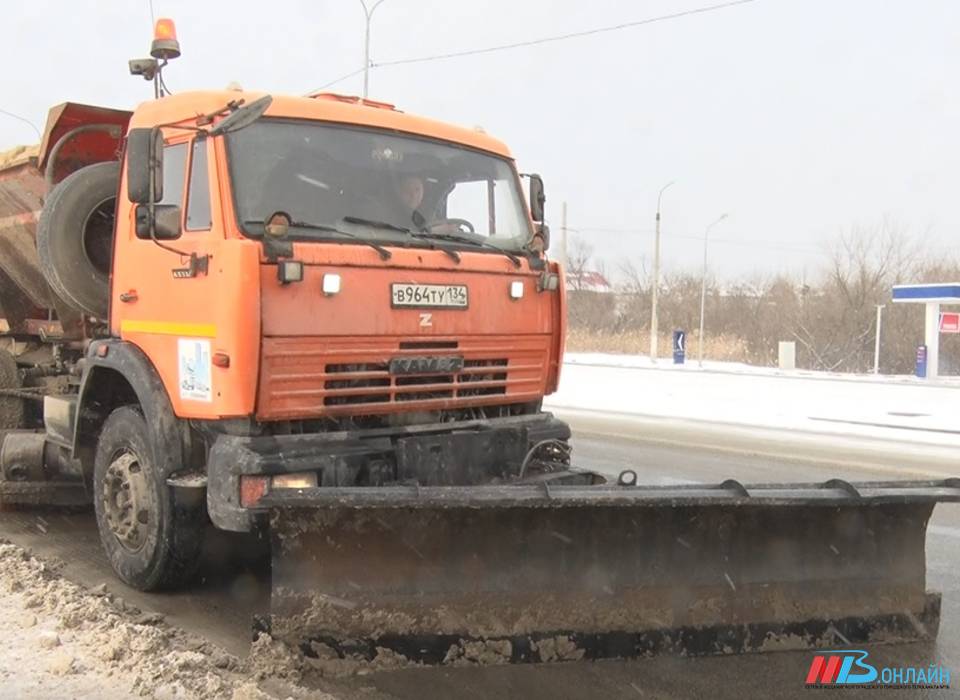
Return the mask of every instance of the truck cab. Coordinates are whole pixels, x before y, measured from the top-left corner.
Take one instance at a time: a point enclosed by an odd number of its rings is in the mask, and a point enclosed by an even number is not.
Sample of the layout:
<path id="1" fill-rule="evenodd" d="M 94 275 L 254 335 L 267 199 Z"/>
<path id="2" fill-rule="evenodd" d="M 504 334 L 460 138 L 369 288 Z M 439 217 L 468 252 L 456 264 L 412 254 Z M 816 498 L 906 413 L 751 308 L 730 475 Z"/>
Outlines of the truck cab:
<path id="1" fill-rule="evenodd" d="M 129 171 L 145 164 L 127 162 L 120 188 L 110 301 L 110 334 L 138 346 L 154 363 L 179 417 L 198 420 L 251 418 L 273 426 L 304 420 L 402 422 L 412 414 L 436 413 L 438 417 L 493 417 L 538 400 L 557 385 L 563 312 L 558 268 L 533 247 L 539 240 L 521 194 L 519 177 L 507 147 L 485 134 L 403 114 L 391 106 L 332 95 L 273 98 L 265 114 L 247 127 L 215 137 L 192 130 L 198 114 L 208 114 L 231 102 L 252 103 L 262 95 L 195 92 L 141 105 L 131 120 L 130 131 L 163 126 L 162 197 L 153 204 L 130 202 Z M 153 207 L 154 233 L 145 224 Z"/>

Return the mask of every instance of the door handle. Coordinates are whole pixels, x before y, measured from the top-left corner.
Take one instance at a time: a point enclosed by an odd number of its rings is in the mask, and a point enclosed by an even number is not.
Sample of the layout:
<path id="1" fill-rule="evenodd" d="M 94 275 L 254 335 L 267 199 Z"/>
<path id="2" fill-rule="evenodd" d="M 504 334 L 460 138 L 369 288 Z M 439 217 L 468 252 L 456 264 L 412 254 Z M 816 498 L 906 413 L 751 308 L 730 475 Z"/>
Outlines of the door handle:
<path id="1" fill-rule="evenodd" d="M 138 299 L 138 295 L 135 289 L 130 290 L 119 295 L 120 302 L 129 303 L 136 302 Z"/>

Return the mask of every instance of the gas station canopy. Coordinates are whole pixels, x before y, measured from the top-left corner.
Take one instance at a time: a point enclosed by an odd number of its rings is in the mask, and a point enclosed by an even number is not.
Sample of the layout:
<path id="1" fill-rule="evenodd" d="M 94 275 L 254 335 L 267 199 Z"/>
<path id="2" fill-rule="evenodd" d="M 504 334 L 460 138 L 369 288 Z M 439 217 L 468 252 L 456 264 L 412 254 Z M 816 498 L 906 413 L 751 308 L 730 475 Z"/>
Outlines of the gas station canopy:
<path id="1" fill-rule="evenodd" d="M 892 300 L 896 303 L 919 303 L 925 305 L 925 324 L 924 341 L 926 349 L 927 378 L 936 378 L 938 374 L 939 352 L 939 338 L 941 330 L 941 319 L 940 306 L 944 304 L 960 304 L 960 283 L 938 283 L 931 284 L 897 285 L 893 287 Z"/>

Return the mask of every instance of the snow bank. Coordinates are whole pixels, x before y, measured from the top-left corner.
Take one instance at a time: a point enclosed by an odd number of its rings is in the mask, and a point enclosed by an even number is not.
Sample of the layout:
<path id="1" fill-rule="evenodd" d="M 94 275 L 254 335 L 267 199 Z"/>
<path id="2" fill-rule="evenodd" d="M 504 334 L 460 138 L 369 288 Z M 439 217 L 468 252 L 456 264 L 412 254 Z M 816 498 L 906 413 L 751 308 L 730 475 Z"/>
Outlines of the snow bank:
<path id="1" fill-rule="evenodd" d="M 870 375 L 837 375 L 819 372 L 787 372 L 732 363 L 704 363 L 703 370 L 694 365 L 676 366 L 662 362 L 653 367 L 647 357 L 592 354 L 569 354 L 564 365 L 559 391 L 544 402 L 548 409 L 572 409 L 682 419 L 747 426 L 870 437 L 931 444 L 960 445 L 960 383 L 948 381 L 930 383 L 907 377 L 877 378 Z"/>

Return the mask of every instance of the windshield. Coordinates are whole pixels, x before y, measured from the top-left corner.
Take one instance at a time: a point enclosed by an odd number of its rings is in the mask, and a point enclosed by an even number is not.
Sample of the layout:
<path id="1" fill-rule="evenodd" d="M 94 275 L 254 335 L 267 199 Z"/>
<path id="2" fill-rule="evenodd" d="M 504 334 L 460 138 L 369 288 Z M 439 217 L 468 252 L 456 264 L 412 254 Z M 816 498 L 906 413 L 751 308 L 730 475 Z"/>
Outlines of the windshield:
<path id="1" fill-rule="evenodd" d="M 518 251 L 529 241 L 530 231 L 512 164 L 503 158 L 441 142 L 361 128 L 276 119 L 260 121 L 226 137 L 238 218 L 246 235 L 262 235 L 264 219 L 277 212 L 285 212 L 293 222 L 289 236 L 338 240 L 334 232 L 321 230 L 324 226 L 372 240 L 420 245 L 434 235 L 454 244 L 458 238 Z"/>

